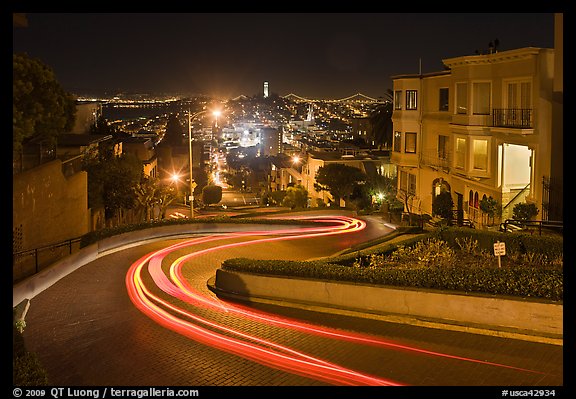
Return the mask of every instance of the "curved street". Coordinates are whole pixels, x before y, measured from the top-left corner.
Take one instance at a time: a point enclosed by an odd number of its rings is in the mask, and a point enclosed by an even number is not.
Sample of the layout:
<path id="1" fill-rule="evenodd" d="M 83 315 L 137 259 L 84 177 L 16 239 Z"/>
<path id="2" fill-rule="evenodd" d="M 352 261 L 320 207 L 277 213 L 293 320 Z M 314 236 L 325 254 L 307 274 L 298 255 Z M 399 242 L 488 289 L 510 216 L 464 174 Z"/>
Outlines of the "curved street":
<path id="1" fill-rule="evenodd" d="M 207 283 L 223 260 L 236 257 L 267 259 L 311 259 L 331 255 L 391 231 L 379 218 L 369 217 L 362 222 L 349 218 L 337 223 L 339 231 L 290 226 L 269 232 L 256 224 L 252 232 L 196 236 L 152 242 L 114 252 L 82 267 L 33 298 L 26 319 L 25 340 L 29 350 L 37 353 L 48 372 L 51 384 L 59 386 L 316 386 L 349 385 L 474 386 L 561 386 L 563 382 L 563 350 L 561 346 L 401 324 L 335 313 L 319 313 L 299 308 L 257 304 L 238 304 L 219 298 L 207 288 Z"/>

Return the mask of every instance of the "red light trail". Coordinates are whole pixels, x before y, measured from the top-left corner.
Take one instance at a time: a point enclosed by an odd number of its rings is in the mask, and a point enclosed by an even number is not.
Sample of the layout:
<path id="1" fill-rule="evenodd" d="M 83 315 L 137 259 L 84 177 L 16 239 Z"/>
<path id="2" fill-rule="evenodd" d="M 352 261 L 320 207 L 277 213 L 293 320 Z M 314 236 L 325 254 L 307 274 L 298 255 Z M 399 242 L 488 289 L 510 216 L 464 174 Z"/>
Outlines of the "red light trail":
<path id="1" fill-rule="evenodd" d="M 364 335 L 345 332 L 288 319 L 225 302 L 203 294 L 193 289 L 182 274 L 182 267 L 189 259 L 217 250 L 283 240 L 300 239 L 357 232 L 367 227 L 364 221 L 352 218 L 334 216 L 313 219 L 331 224 L 318 227 L 301 227 L 268 231 L 258 230 L 195 238 L 169 246 L 144 256 L 131 266 L 126 277 L 126 284 L 129 296 L 137 308 L 160 325 L 196 341 L 254 361 L 264 365 L 333 384 L 348 385 L 405 385 L 398 382 L 354 371 L 259 337 L 242 332 L 199 316 L 152 293 L 145 285 L 142 276 L 145 266 L 155 285 L 167 294 L 199 309 L 209 309 L 213 311 L 227 313 L 265 323 L 332 338 L 435 356 L 530 372 L 538 372 L 505 365 L 451 355 L 403 345 Z M 174 251 L 212 242 L 243 237 L 252 237 L 249 241 L 233 242 L 191 252 L 173 261 L 169 268 L 170 279 L 162 269 L 163 259 Z"/>

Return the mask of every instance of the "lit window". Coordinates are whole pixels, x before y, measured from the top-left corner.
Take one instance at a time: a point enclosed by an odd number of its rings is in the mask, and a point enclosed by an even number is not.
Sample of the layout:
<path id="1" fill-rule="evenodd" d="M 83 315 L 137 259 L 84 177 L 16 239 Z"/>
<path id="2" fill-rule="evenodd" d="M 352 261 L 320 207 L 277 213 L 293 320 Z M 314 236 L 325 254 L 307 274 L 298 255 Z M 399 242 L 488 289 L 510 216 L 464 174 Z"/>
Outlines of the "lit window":
<path id="1" fill-rule="evenodd" d="M 455 167 L 464 169 L 465 165 L 466 145 L 466 139 L 462 138 L 456 138 L 455 153 Z"/>
<path id="2" fill-rule="evenodd" d="M 409 110 L 416 110 L 417 108 L 417 91 L 415 90 L 407 90 L 406 93 L 406 109 Z"/>
<path id="3" fill-rule="evenodd" d="M 488 148 L 488 140 L 481 140 L 477 139 L 473 141 L 473 168 L 476 170 L 487 170 Z"/>
<path id="4" fill-rule="evenodd" d="M 402 91 L 395 91 L 394 94 L 394 109 L 399 110 L 403 109 L 402 108 L 402 100 L 401 102 L 402 96 Z"/>
<path id="5" fill-rule="evenodd" d="M 411 133 L 407 132 L 406 134 L 405 132 L 405 152 L 408 153 L 415 153 L 416 151 L 416 133 Z"/>

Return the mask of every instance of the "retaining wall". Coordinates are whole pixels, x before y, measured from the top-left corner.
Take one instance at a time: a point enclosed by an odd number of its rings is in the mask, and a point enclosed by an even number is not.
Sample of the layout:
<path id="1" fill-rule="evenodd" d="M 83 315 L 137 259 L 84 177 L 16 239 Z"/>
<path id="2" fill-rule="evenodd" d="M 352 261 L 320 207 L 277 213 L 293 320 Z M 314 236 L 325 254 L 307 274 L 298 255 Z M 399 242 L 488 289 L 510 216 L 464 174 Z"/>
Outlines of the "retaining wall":
<path id="1" fill-rule="evenodd" d="M 563 334 L 563 305 L 529 300 L 520 300 L 497 297 L 449 293 L 441 291 L 408 289 L 359 284 L 268 276 L 226 271 L 218 269 L 214 284 L 217 291 L 226 292 L 250 298 L 260 298 L 338 308 L 381 314 L 392 314 L 439 321 L 444 323 L 481 326 L 489 329 L 519 331 L 526 333 L 561 338 Z"/>

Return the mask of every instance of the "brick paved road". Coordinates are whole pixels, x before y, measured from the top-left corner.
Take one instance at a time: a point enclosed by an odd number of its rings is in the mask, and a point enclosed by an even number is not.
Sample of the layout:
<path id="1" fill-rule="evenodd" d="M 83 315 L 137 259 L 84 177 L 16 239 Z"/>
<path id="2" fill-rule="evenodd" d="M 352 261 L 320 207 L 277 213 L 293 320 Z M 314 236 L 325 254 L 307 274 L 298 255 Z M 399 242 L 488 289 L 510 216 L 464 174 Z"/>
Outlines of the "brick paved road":
<path id="1" fill-rule="evenodd" d="M 108 255 L 81 268 L 32 299 L 24 335 L 29 350 L 36 352 L 48 371 L 51 383 L 55 385 L 126 386 L 327 386 L 329 383 L 270 368 L 246 359 L 201 344 L 159 326 L 134 307 L 127 294 L 125 278 L 129 266 L 141 256 L 183 240 L 167 240 L 128 249 Z M 560 386 L 563 382 L 563 349 L 559 346 L 399 324 L 341 315 L 311 312 L 300 309 L 254 304 L 253 307 L 343 330 L 367 333 L 399 343 L 444 353 L 538 371 L 534 373 L 463 361 L 346 342 L 237 318 L 206 310 L 195 310 L 198 314 L 228 326 L 266 338 L 349 368 L 409 385 L 427 386 Z M 191 285 L 206 295 L 214 297 L 205 284 L 224 259 L 237 256 L 268 259 L 305 259 L 328 255 L 342 249 L 343 243 L 332 237 L 260 244 L 208 253 L 195 258 L 185 266 L 184 272 Z M 185 248 L 172 254 L 163 261 L 167 264 L 189 251 Z M 347 238 L 347 245 L 367 237 Z"/>

